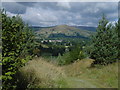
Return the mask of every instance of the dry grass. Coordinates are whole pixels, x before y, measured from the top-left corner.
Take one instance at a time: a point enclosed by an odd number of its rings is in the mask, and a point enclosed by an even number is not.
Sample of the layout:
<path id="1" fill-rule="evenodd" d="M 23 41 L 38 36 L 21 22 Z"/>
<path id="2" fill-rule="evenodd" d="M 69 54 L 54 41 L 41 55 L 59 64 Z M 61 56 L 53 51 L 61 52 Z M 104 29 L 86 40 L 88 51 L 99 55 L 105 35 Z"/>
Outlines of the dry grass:
<path id="1" fill-rule="evenodd" d="M 108 64 L 110 65 L 104 66 L 98 65 L 98 66 L 91 68 L 89 68 L 94 60 L 92 59 L 84 59 L 80 61 L 78 61 L 70 65 L 69 65 L 62 67 L 64 68 L 67 75 L 71 77 L 77 77 L 78 79 L 82 79 L 87 81 L 89 82 L 93 82 L 91 83 L 95 85 L 99 88 L 117 88 L 118 86 L 118 63 Z"/>
<path id="2" fill-rule="evenodd" d="M 106 66 L 99 66 L 96 68 L 87 69 L 85 73 L 81 76 L 81 78 L 85 77 L 95 82 L 96 82 L 96 84 L 103 88 L 117 88 L 118 86 L 118 63 L 113 63 L 113 64 Z"/>
<path id="3" fill-rule="evenodd" d="M 26 81 L 28 82 L 27 87 L 30 88 L 34 87 L 43 88 L 66 88 L 64 87 L 71 88 L 75 87 L 82 88 L 91 88 L 88 86 L 94 87 L 94 86 L 98 88 L 117 88 L 118 86 L 118 63 L 114 63 L 110 65 L 106 66 L 100 66 L 100 65 L 96 67 L 92 68 L 90 68 L 91 65 L 94 60 L 92 59 L 85 59 L 79 60 L 69 65 L 63 66 L 60 67 L 56 65 L 51 62 L 48 62 L 42 58 L 37 58 L 30 61 L 25 65 L 25 66 L 20 69 L 20 71 L 23 77 L 24 77 L 23 82 Z"/>
<path id="4" fill-rule="evenodd" d="M 34 84 L 35 87 L 36 87 L 35 85 L 37 85 L 37 87 L 47 88 L 56 87 L 62 87 L 62 84 L 65 83 L 63 79 L 64 78 L 66 77 L 64 73 L 64 71 L 62 71 L 61 67 L 58 67 L 52 64 L 47 62 L 42 58 L 35 58 L 37 59 L 33 59 L 33 60 L 28 62 L 27 65 L 20 69 L 21 73 L 22 71 L 22 76 L 23 74 L 25 79 L 26 78 L 29 83 L 28 87 L 31 87 L 30 84 Z"/>
<path id="5" fill-rule="evenodd" d="M 78 76 L 82 74 L 83 72 L 84 74 L 84 70 L 89 67 L 90 67 L 92 63 L 94 60 L 92 59 L 81 59 L 83 60 L 79 60 L 69 65 L 65 66 L 63 66 L 63 68 L 68 76 Z"/>

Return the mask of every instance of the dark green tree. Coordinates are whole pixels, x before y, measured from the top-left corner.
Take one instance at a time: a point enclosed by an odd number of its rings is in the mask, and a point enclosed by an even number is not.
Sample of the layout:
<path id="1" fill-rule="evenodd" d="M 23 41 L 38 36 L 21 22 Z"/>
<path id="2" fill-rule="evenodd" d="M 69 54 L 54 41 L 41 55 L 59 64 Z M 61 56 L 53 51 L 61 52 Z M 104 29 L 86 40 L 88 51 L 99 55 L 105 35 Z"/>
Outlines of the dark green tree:
<path id="1" fill-rule="evenodd" d="M 117 23 L 115 23 L 114 30 L 114 32 L 112 32 L 116 35 L 115 36 L 116 39 L 114 41 L 116 46 L 117 44 L 118 55 L 117 59 L 120 60 L 120 41 L 119 43 L 120 39 L 119 37 L 120 37 L 119 29 L 120 31 L 120 18 L 119 18 Z"/>
<path id="2" fill-rule="evenodd" d="M 7 89 L 5 90 L 11 89 L 11 90 L 16 87 L 16 85 L 17 81 L 14 78 L 15 75 L 20 67 L 24 65 L 31 57 L 29 56 L 33 53 L 31 53 L 34 45 L 34 36 L 32 32 L 28 27 L 29 26 L 25 24 L 20 17 L 20 16 L 16 15 L 18 16 L 8 17 L 4 11 L 3 10 L 1 14 L 2 16 L 2 70 L 3 68 L 2 73 L 2 81 L 3 89 Z"/>
<path id="3" fill-rule="evenodd" d="M 114 27 L 111 23 L 110 24 L 104 15 L 103 16 L 101 20 L 100 20 L 97 28 L 97 32 L 92 38 L 92 48 L 90 53 L 90 57 L 94 59 L 95 59 L 95 63 L 104 64 L 106 64 L 114 62 L 117 60 L 118 52 L 118 43 L 117 45 L 118 39 L 117 32 L 116 32 L 118 29 Z"/>

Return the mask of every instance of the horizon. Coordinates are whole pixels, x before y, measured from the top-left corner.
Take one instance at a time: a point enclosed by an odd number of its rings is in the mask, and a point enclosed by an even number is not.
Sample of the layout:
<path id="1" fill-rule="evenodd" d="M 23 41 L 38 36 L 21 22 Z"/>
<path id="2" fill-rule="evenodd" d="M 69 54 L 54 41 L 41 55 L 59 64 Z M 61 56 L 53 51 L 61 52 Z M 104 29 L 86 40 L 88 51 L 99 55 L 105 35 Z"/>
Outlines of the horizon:
<path id="1" fill-rule="evenodd" d="M 65 24 L 61 24 L 59 25 L 50 26 L 46 26 L 34 25 L 29 25 L 29 27 L 49 27 L 62 26 L 64 25 L 69 26 L 77 26 L 80 27 L 78 26 L 83 27 L 92 27 L 97 28 L 97 26 L 92 26 L 80 25 L 69 25 Z"/>

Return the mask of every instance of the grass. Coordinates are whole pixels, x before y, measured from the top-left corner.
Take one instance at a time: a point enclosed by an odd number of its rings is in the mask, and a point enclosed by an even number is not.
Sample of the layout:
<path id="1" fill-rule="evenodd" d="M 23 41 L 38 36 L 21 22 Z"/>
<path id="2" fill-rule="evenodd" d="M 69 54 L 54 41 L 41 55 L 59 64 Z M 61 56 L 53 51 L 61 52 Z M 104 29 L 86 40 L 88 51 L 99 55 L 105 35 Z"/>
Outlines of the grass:
<path id="1" fill-rule="evenodd" d="M 61 72 L 61 68 L 54 65 L 50 63 L 49 63 L 42 58 L 38 58 L 40 59 L 35 59 L 31 61 L 28 62 L 27 65 L 21 68 L 20 71 L 22 74 L 22 78 L 23 76 L 25 80 L 26 79 L 27 82 L 29 82 L 27 85 L 27 87 L 31 88 L 32 87 L 37 88 L 35 87 L 42 88 L 54 88 L 52 87 L 57 88 L 62 88 L 63 86 L 66 87 L 65 85 L 67 85 L 64 78 L 66 77 L 64 73 L 63 72 L 62 70 Z"/>
<path id="2" fill-rule="evenodd" d="M 51 62 L 47 62 L 44 58 L 36 58 L 31 61 L 30 61 L 23 67 L 20 70 L 22 78 L 21 81 L 22 87 L 25 83 L 27 88 L 117 88 L 118 86 L 118 63 L 114 63 L 107 66 L 103 66 L 99 65 L 92 68 L 90 67 L 92 62 L 95 60 L 91 59 L 85 59 L 79 60 L 71 64 L 63 66 L 59 66 L 56 64 L 50 61 Z"/>
<path id="3" fill-rule="evenodd" d="M 80 79 L 87 80 L 89 82 L 91 82 L 98 87 L 103 88 L 117 88 L 118 86 L 118 63 L 114 63 L 107 66 L 103 66 L 99 65 L 92 68 L 90 68 L 90 66 L 92 62 L 93 61 L 95 60 L 89 59 L 84 59 L 80 61 L 78 61 L 70 65 L 64 67 L 64 70 L 65 68 L 67 74 L 71 77 L 76 77 Z"/>

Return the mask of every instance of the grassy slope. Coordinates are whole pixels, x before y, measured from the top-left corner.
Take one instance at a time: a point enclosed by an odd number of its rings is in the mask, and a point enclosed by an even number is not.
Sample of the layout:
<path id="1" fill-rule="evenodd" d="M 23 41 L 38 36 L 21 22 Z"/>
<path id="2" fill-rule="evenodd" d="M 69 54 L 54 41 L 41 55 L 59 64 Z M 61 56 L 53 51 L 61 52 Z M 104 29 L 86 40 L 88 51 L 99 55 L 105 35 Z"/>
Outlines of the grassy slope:
<path id="1" fill-rule="evenodd" d="M 68 77 L 72 77 L 72 82 L 73 81 L 75 82 L 75 80 L 73 80 L 73 77 L 74 79 L 78 78 L 77 79 L 76 81 L 78 82 L 81 82 L 83 86 L 80 87 L 85 88 L 117 88 L 118 86 L 118 63 L 116 63 L 106 66 L 97 66 L 94 68 L 89 68 L 90 64 L 93 61 L 90 59 L 84 59 L 84 60 L 76 62 L 70 65 L 64 67 L 66 71 L 66 73 L 70 76 Z"/>
<path id="2" fill-rule="evenodd" d="M 118 68 L 117 64 L 119 63 L 115 63 L 107 66 L 97 66 L 97 68 L 89 68 L 89 67 L 93 61 L 92 59 L 84 59 L 80 61 L 76 61 L 75 63 L 65 66 L 60 67 L 49 62 L 49 63 L 43 60 L 45 59 L 41 58 L 38 58 L 29 62 L 25 67 L 21 68 L 21 71 L 26 78 L 27 78 L 29 82 L 34 81 L 31 83 L 35 85 L 33 86 L 41 87 L 45 87 L 49 88 L 54 87 L 64 88 L 62 87 L 75 88 L 103 88 L 108 87 L 112 88 L 114 87 L 118 87 Z M 29 78 L 30 77 L 32 78 Z"/>

